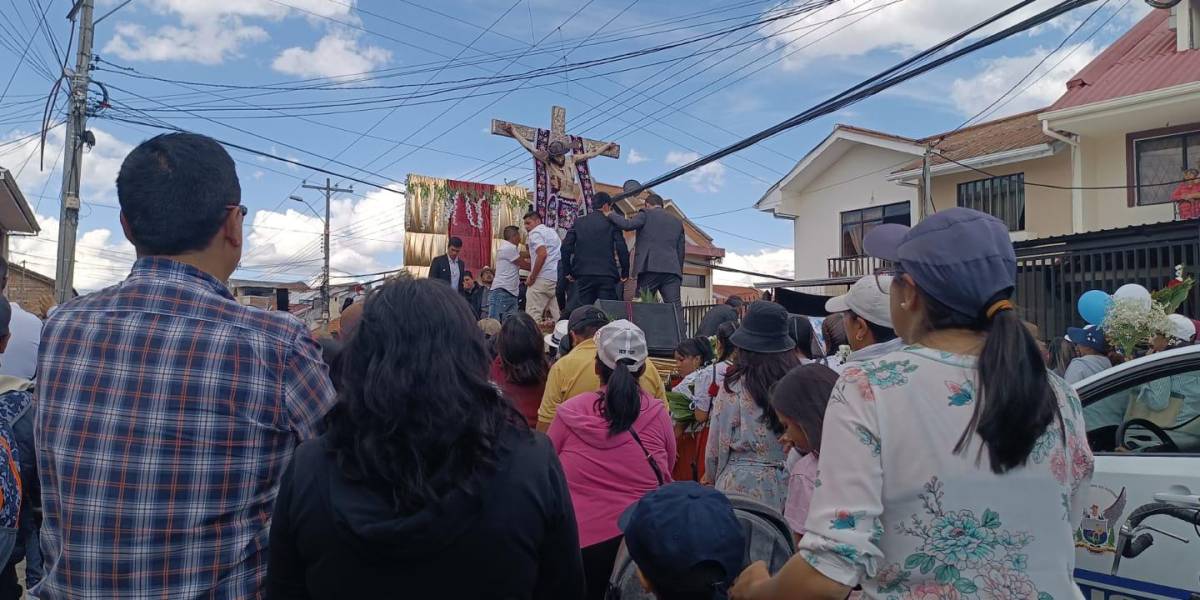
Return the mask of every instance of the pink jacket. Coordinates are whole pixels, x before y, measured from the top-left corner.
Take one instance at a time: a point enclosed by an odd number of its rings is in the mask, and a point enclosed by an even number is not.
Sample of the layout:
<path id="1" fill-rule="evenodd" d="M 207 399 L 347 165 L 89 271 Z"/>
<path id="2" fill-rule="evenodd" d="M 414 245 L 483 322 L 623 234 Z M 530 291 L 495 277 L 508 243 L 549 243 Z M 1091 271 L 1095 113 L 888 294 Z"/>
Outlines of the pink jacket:
<path id="1" fill-rule="evenodd" d="M 596 408 L 597 392 L 589 392 L 569 399 L 560 406 L 548 433 L 563 466 L 578 525 L 581 547 L 586 547 L 621 535 L 617 523 L 619 516 L 627 507 L 658 486 L 658 481 L 644 454 L 628 431 L 609 437 L 608 423 Z M 661 401 L 641 390 L 641 412 L 633 428 L 659 466 L 665 481 L 670 482 L 670 475 L 676 459 L 676 444 L 671 418 Z"/>

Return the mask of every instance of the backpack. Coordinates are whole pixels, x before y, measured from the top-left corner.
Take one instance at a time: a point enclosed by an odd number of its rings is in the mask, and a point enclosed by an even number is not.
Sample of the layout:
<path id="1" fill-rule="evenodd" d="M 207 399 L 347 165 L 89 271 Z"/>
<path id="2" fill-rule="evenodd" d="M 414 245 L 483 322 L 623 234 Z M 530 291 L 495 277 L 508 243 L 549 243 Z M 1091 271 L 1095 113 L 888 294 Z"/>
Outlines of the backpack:
<path id="1" fill-rule="evenodd" d="M 32 393 L 25 390 L 15 390 L 0 394 L 0 560 L 0 564 L 7 563 L 16 541 L 20 512 L 22 507 L 23 485 L 21 474 L 21 456 L 13 429 L 14 424 L 26 414 L 32 405 Z"/>

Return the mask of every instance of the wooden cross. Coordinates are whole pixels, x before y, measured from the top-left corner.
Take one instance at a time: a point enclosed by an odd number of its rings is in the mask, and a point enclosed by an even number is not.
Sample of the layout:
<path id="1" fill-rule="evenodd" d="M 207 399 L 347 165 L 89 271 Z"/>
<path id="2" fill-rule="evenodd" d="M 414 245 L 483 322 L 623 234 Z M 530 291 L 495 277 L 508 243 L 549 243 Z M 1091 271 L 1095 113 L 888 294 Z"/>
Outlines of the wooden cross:
<path id="1" fill-rule="evenodd" d="M 568 148 L 572 147 L 566 129 L 566 108 L 553 105 L 551 115 L 550 142 L 559 141 L 565 143 Z M 519 124 L 511 123 L 516 134 L 526 140 L 536 144 L 538 128 Z M 507 127 L 510 123 L 501 120 L 493 119 L 491 126 L 491 134 L 509 137 L 514 137 L 507 132 Z M 584 151 L 591 151 L 605 146 L 607 142 L 593 140 L 584 138 Z M 620 158 L 620 146 L 615 144 L 600 155 L 613 158 Z"/>

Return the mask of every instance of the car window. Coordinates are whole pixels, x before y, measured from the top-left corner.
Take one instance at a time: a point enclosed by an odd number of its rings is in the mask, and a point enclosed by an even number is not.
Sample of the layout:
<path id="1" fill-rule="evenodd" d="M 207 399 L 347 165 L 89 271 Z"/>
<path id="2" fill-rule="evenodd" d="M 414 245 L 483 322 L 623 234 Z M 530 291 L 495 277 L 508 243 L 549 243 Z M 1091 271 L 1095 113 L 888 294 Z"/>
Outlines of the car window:
<path id="1" fill-rule="evenodd" d="M 1088 401 L 1083 410 L 1093 452 L 1199 453 L 1200 447 L 1200 369 L 1191 369 L 1136 382 L 1113 390 L 1107 390 L 1101 395 Z"/>

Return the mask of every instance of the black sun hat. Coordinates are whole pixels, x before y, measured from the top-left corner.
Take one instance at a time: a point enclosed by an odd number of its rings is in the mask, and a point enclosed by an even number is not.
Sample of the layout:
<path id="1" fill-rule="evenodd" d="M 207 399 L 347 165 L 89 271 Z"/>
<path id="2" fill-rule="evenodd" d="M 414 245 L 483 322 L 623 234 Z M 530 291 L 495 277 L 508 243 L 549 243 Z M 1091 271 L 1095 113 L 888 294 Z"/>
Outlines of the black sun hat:
<path id="1" fill-rule="evenodd" d="M 757 301 L 751 304 L 740 326 L 730 338 L 731 343 L 740 349 L 761 353 L 778 353 L 795 349 L 795 342 L 788 334 L 788 313 L 784 307 L 773 302 Z"/>

